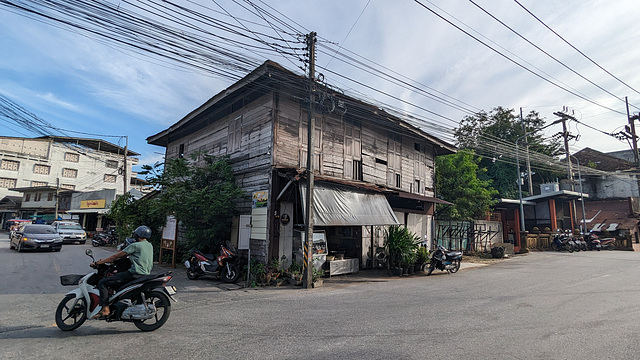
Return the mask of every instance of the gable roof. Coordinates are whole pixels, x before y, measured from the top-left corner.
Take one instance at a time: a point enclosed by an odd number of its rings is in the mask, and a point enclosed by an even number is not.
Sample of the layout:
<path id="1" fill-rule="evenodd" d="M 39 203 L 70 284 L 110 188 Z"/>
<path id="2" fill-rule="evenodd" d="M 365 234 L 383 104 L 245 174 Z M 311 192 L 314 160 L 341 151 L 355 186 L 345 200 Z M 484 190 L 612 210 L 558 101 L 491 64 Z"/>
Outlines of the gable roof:
<path id="1" fill-rule="evenodd" d="M 225 104 L 240 95 L 254 91 L 262 92 L 287 90 L 288 95 L 299 97 L 306 96 L 307 78 L 286 69 L 275 62 L 268 60 L 243 78 L 226 89 L 220 92 L 192 111 L 172 126 L 146 139 L 149 144 L 164 146 L 208 125 L 210 120 L 204 120 L 205 115 L 216 112 L 216 106 L 219 110 Z M 434 136 L 381 108 L 377 106 L 343 94 L 332 89 L 325 85 L 318 83 L 315 86 L 340 101 L 345 102 L 359 113 L 364 111 L 371 122 L 384 122 L 388 128 L 390 122 L 396 125 L 398 131 L 421 138 L 434 144 L 437 155 L 452 153 L 456 152 L 456 147 Z"/>

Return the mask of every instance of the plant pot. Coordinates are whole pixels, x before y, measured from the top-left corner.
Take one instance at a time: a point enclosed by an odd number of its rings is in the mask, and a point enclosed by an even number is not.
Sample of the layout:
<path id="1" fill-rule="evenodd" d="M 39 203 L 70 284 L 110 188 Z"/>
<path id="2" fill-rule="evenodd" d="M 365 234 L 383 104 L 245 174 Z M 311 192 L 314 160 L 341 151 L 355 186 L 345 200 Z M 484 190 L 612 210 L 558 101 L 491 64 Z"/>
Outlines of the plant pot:
<path id="1" fill-rule="evenodd" d="M 415 266 L 408 266 L 408 275 L 414 275 L 415 273 Z"/>
<path id="2" fill-rule="evenodd" d="M 402 276 L 408 276 L 409 274 L 409 267 L 407 266 L 403 266 L 402 271 Z"/>
<path id="3" fill-rule="evenodd" d="M 415 264 L 414 267 L 414 272 L 419 272 L 423 270 L 423 264 Z"/>
<path id="4" fill-rule="evenodd" d="M 323 284 L 323 279 L 318 279 L 312 282 L 312 288 L 321 287 Z"/>
<path id="5" fill-rule="evenodd" d="M 401 276 L 402 274 L 402 268 L 390 268 L 389 271 L 391 276 Z"/>

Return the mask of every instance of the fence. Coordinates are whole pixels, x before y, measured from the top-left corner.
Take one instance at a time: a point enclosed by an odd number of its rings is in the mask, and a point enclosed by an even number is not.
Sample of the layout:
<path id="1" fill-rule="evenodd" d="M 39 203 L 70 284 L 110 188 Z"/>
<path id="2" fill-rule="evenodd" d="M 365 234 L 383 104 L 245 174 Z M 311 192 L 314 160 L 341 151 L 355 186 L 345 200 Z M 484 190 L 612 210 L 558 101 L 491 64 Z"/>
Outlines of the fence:
<path id="1" fill-rule="evenodd" d="M 481 252 L 490 252 L 492 244 L 503 242 L 501 222 L 493 221 L 438 221 L 437 219 L 434 243 L 451 250 Z"/>

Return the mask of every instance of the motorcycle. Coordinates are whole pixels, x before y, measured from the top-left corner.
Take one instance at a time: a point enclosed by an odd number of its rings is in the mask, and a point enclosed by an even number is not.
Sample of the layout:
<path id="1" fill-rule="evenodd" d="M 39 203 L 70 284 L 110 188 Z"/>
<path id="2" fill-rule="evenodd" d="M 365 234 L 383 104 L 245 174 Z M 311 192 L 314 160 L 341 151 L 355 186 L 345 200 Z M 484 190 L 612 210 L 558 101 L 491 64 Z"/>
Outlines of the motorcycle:
<path id="1" fill-rule="evenodd" d="M 566 234 L 561 232 L 557 232 L 554 236 L 554 238 L 551 244 L 551 249 L 557 251 L 566 250 L 571 253 L 575 250 L 575 244 Z"/>
<path id="2" fill-rule="evenodd" d="M 118 239 L 117 238 L 114 234 L 110 233 L 96 233 L 92 239 L 92 245 L 95 247 L 103 246 L 112 245 L 116 244 Z"/>
<path id="3" fill-rule="evenodd" d="M 458 251 L 449 251 L 441 245 L 437 245 L 437 250 L 433 253 L 428 267 L 426 273 L 427 277 L 429 275 L 436 269 L 443 271 L 447 271 L 450 273 L 456 273 L 460 268 L 462 256 L 462 252 Z"/>
<path id="4" fill-rule="evenodd" d="M 99 320 L 131 322 L 139 329 L 143 331 L 152 331 L 158 329 L 168 320 L 171 310 L 171 300 L 176 302 L 173 296 L 176 292 L 175 287 L 165 285 L 172 279 L 171 272 L 160 274 L 143 276 L 128 283 L 110 292 L 109 305 L 112 310 L 111 314 Z M 97 266 L 95 271 L 85 275 L 66 275 L 60 276 L 61 284 L 65 286 L 73 285 L 78 287 L 72 291 L 68 292 L 57 308 L 55 315 L 56 324 L 62 331 L 72 331 L 97 314 L 102 308 L 99 304 L 99 292 L 97 285 L 101 278 L 111 276 L 118 272 L 127 271 L 131 263 L 128 258 L 122 258 L 111 264 L 102 264 Z M 92 250 L 88 249 L 84 252 L 94 261 Z"/>
<path id="5" fill-rule="evenodd" d="M 238 263 L 238 259 L 235 253 L 235 249 L 221 245 L 221 254 L 216 258 L 210 254 L 205 254 L 197 250 L 192 250 L 190 258 L 184 263 L 187 268 L 187 277 L 192 280 L 196 280 L 202 276 L 209 275 L 214 275 L 219 277 L 226 283 L 234 283 L 240 278 L 240 273 Z"/>
<path id="6" fill-rule="evenodd" d="M 590 233 L 585 236 L 585 240 L 587 244 L 589 250 L 595 250 L 600 251 L 602 246 L 600 240 L 597 235 L 593 234 L 594 233 Z"/>
<path id="7" fill-rule="evenodd" d="M 587 242 L 582 237 L 576 236 L 577 237 L 573 237 L 575 243 L 579 246 L 580 250 L 585 251 L 589 250 Z"/>
<path id="8" fill-rule="evenodd" d="M 615 248 L 615 238 L 602 238 L 601 240 L 600 238 L 601 248 L 603 249 L 610 250 L 614 250 Z"/>

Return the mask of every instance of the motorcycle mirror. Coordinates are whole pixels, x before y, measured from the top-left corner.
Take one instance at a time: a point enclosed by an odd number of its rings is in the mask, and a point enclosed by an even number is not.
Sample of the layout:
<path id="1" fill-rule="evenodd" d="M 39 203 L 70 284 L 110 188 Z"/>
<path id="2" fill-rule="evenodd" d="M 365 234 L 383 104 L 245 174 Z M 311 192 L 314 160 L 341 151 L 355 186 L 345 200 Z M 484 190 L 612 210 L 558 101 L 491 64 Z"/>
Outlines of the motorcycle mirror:
<path id="1" fill-rule="evenodd" d="M 95 259 L 93 257 L 93 253 L 91 249 L 86 249 L 85 252 L 86 255 L 89 256 L 95 261 Z"/>

